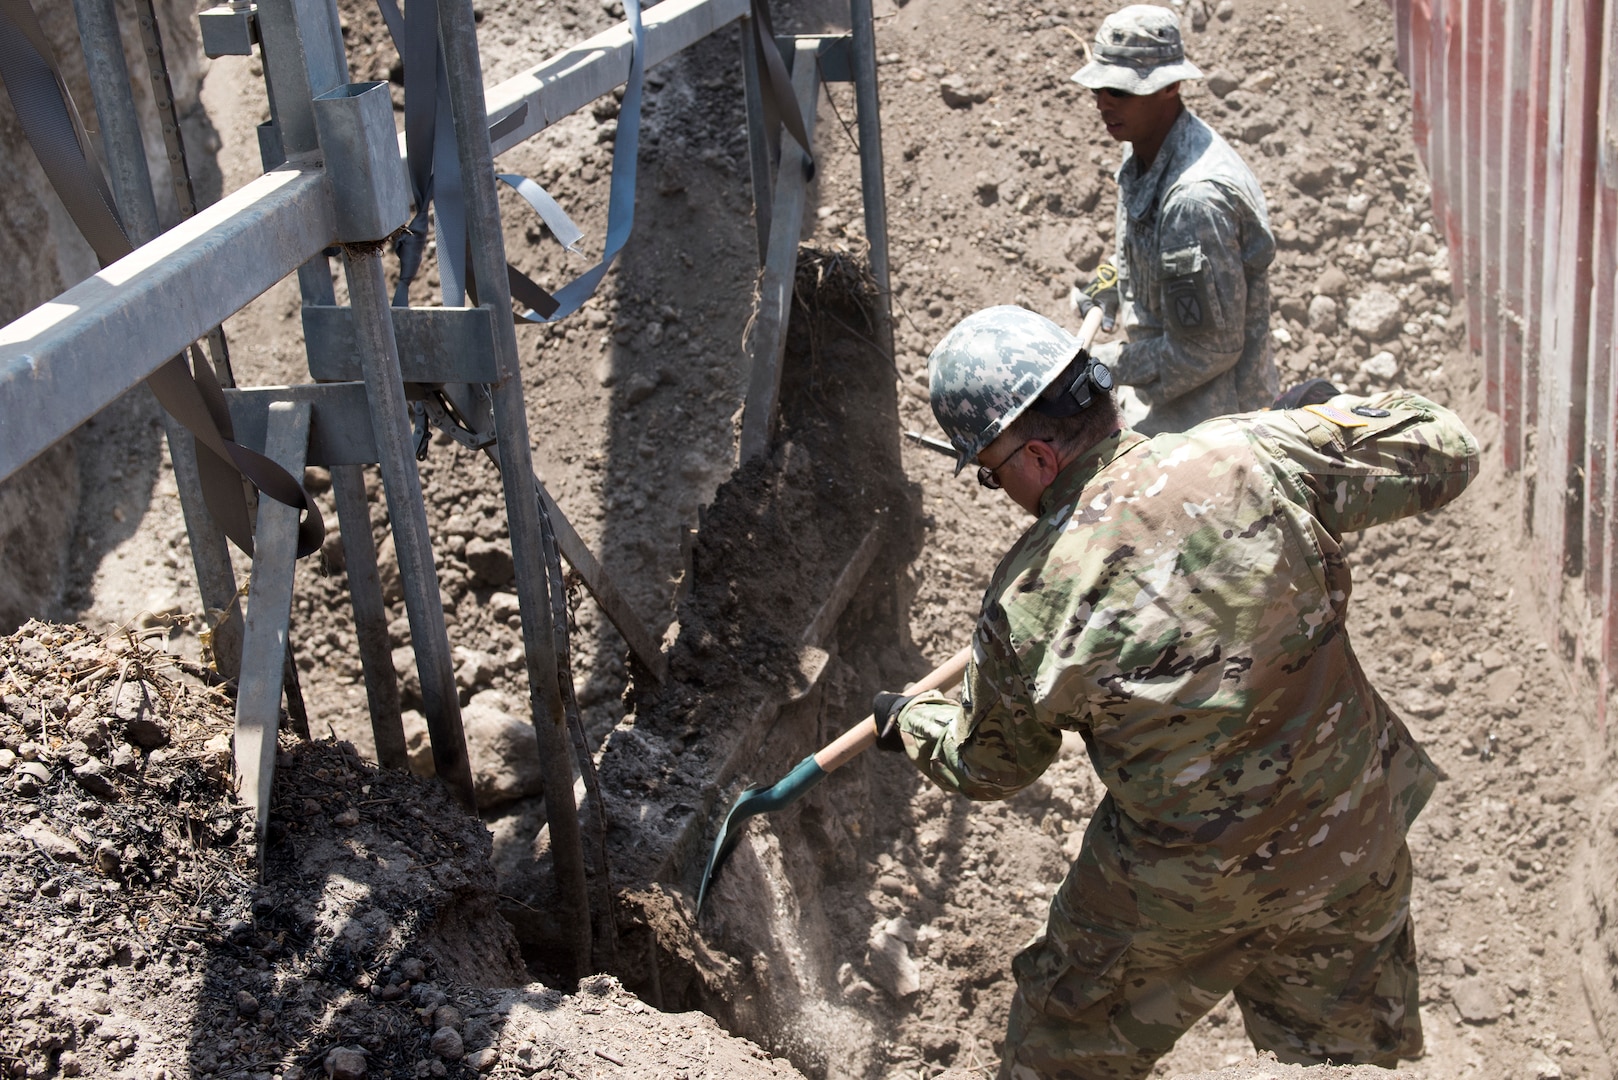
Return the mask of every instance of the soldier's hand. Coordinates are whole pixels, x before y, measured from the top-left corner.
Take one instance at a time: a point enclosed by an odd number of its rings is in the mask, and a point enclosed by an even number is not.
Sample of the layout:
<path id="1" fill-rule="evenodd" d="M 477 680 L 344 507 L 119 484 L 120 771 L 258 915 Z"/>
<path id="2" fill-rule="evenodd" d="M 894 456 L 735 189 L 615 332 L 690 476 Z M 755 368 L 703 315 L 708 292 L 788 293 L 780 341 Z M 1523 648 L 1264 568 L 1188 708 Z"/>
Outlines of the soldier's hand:
<path id="1" fill-rule="evenodd" d="M 1098 266 L 1093 281 L 1076 285 L 1070 292 L 1070 305 L 1082 321 L 1092 307 L 1100 305 L 1103 315 L 1102 328 L 1110 332 L 1114 327 L 1120 302 L 1117 270 L 1109 263 L 1103 262 Z"/>
<path id="2" fill-rule="evenodd" d="M 873 699 L 872 712 L 878 732 L 876 744 L 878 749 L 891 752 L 904 752 L 904 746 L 897 722 L 898 715 L 912 697 L 903 694 L 884 691 L 876 694 Z"/>
<path id="3" fill-rule="evenodd" d="M 1282 410 L 1295 409 L 1314 404 L 1323 404 L 1342 393 L 1335 385 L 1323 378 L 1316 378 L 1294 386 L 1282 392 L 1269 407 L 1273 410 Z"/>

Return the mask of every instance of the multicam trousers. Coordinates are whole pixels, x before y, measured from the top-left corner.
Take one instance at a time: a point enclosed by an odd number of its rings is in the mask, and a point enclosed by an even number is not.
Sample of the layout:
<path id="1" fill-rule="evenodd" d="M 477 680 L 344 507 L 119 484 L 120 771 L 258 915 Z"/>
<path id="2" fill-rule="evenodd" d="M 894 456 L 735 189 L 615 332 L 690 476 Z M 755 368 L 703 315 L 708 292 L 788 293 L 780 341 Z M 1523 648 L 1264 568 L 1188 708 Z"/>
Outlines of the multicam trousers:
<path id="1" fill-rule="evenodd" d="M 1409 909 L 1411 866 L 1407 847 L 1401 846 L 1393 864 L 1343 900 L 1286 923 L 1237 934 L 1152 927 L 1119 931 L 1083 925 L 1083 898 L 1054 901 L 1046 931 L 1015 958 L 1013 969 L 1019 986 L 1012 1004 L 1001 1080 L 1131 1080 L 1147 1076 L 1156 1060 L 1200 1017 L 1233 990 L 1242 1011 L 1247 1032 L 1256 1048 L 1272 1050 L 1282 1062 L 1395 1065 L 1398 1059 L 1419 1056 L 1422 1046 L 1415 951 Z"/>

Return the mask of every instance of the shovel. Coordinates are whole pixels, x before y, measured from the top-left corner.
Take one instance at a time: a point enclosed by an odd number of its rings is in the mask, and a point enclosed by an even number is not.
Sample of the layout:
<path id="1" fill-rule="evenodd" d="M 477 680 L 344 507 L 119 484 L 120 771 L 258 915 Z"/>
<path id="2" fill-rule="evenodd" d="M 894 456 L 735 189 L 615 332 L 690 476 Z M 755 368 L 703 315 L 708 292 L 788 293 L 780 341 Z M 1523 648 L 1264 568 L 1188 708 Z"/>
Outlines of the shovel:
<path id="1" fill-rule="evenodd" d="M 785 777 L 770 787 L 749 787 L 739 796 L 722 823 L 701 880 L 697 909 L 699 916 L 710 884 L 740 839 L 743 824 L 748 817 L 782 809 L 795 802 L 830 773 L 844 765 L 875 744 L 878 734 L 875 717 L 869 716 L 836 739 L 802 761 Z M 971 646 L 967 646 L 940 666 L 906 689 L 912 692 L 948 689 L 961 679 L 971 655 Z"/>

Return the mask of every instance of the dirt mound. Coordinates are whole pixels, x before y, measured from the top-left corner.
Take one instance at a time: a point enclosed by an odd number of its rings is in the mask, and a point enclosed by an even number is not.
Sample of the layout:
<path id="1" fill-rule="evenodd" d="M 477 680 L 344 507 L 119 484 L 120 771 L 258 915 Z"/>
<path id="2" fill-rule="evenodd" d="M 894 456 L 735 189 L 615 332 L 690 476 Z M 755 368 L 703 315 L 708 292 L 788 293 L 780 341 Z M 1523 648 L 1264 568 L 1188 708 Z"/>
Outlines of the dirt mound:
<path id="1" fill-rule="evenodd" d="M 11 1077 L 106 1076 L 467 1076 L 506 1061 L 512 1075 L 573 1075 L 590 1062 L 610 1062 L 641 1076 L 695 1075 L 706 1067 L 734 1077 L 795 1075 L 750 1044 L 728 1038 L 706 1017 L 656 1015 L 608 979 L 590 980 L 575 998 L 529 985 L 509 925 L 496 914 L 488 832 L 460 811 L 440 785 L 368 766 L 344 743 L 283 742 L 264 864 L 257 868 L 251 816 L 233 798 L 230 768 L 231 704 L 186 667 L 128 637 L 101 639 L 79 628 L 31 622 L 0 644 L 0 772 L 6 785 L 0 799 L 0 954 L 7 958 L 0 1017 L 9 1035 L 0 1066 Z"/>

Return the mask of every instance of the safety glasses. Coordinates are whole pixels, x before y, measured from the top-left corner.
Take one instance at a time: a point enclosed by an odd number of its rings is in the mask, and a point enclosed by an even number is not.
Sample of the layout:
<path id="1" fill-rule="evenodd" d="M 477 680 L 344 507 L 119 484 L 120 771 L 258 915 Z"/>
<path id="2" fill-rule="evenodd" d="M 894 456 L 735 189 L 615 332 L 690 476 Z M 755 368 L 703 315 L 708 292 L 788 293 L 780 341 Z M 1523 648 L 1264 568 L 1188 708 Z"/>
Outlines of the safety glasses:
<path id="1" fill-rule="evenodd" d="M 997 473 L 1005 468 L 1032 440 L 1022 443 L 1003 459 L 1000 464 L 991 469 L 986 466 L 979 466 L 977 473 L 977 481 L 982 487 L 992 490 L 999 490 L 1002 486 L 998 478 Z"/>

